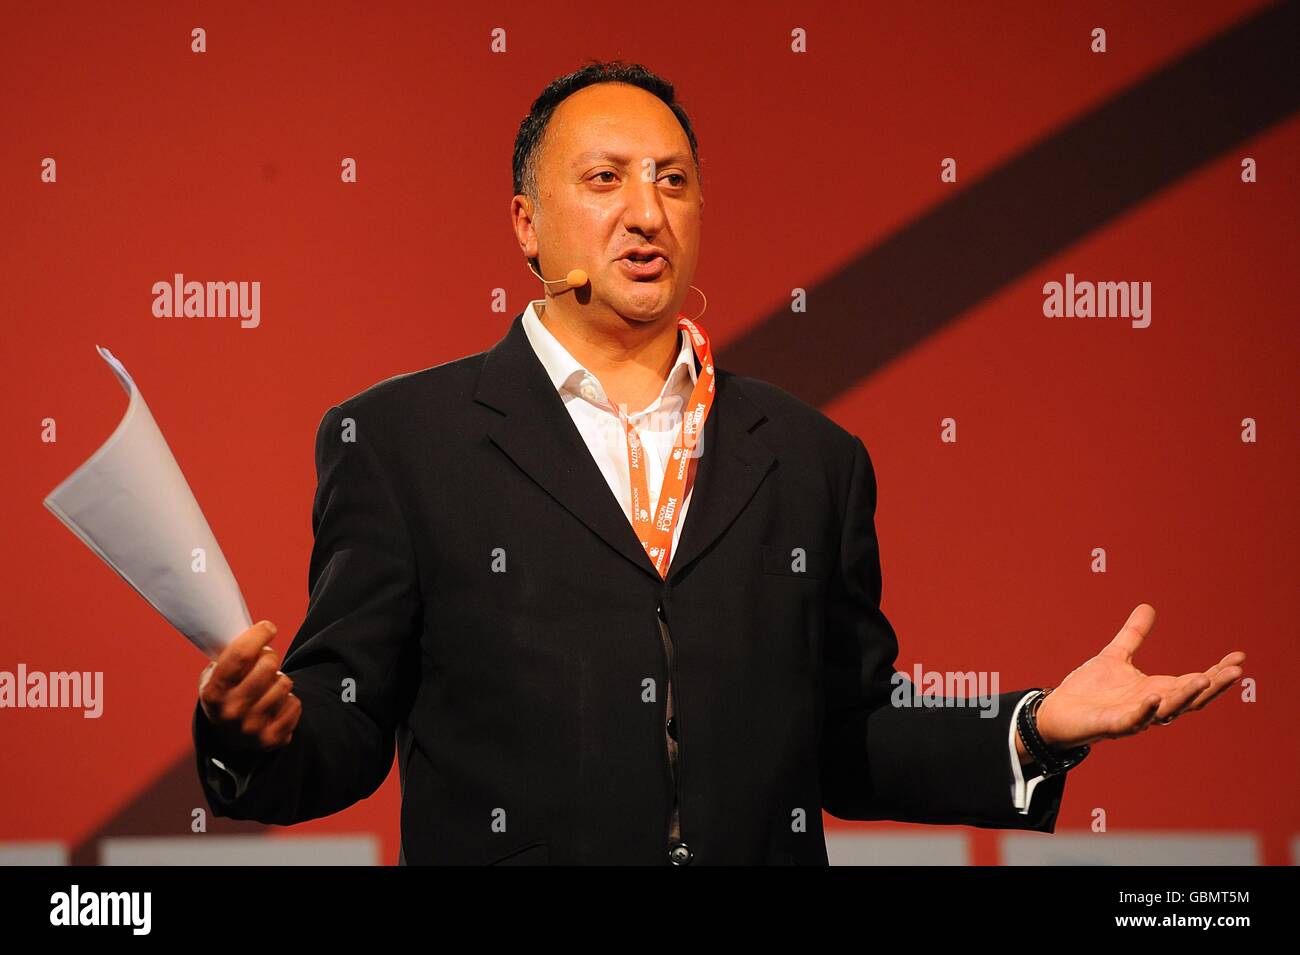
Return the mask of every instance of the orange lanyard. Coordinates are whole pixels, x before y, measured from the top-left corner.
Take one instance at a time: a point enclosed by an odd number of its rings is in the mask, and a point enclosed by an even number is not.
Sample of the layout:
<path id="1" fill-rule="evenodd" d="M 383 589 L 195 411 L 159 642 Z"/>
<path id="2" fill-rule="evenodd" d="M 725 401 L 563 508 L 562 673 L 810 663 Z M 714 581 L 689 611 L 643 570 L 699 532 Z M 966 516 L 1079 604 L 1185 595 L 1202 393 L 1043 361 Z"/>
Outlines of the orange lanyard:
<path id="1" fill-rule="evenodd" d="M 684 316 L 679 316 L 678 328 L 688 332 L 702 367 L 690 399 L 689 411 L 684 413 L 665 470 L 665 475 L 652 521 L 647 505 L 650 499 L 646 474 L 644 448 L 637 429 L 630 423 L 622 407 L 617 410 L 626 433 L 631 491 L 631 507 L 634 530 L 661 577 L 666 577 L 674 532 L 680 516 L 690 461 L 712 406 L 715 390 L 715 379 L 709 339 L 702 327 Z"/>

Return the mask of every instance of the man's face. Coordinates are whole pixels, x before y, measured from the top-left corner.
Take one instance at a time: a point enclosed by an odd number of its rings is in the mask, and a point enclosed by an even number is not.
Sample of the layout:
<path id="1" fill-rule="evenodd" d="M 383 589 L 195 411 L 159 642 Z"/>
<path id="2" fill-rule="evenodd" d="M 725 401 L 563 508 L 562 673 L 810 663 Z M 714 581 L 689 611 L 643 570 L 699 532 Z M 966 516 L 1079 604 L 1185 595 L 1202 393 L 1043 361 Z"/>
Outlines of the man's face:
<path id="1" fill-rule="evenodd" d="M 702 196 L 687 136 L 672 111 L 652 93 L 624 83 L 604 83 L 584 88 L 563 101 L 553 114 L 537 154 L 537 176 L 540 201 L 529 223 L 520 216 L 523 196 L 515 198 L 516 230 L 526 255 L 538 255 L 542 276 L 561 279 L 573 268 L 585 269 L 591 279 L 590 304 L 604 305 L 627 321 L 646 322 L 679 313 L 695 271 L 700 234 Z M 643 267 L 622 259 L 636 247 L 656 247 L 663 258 Z"/>

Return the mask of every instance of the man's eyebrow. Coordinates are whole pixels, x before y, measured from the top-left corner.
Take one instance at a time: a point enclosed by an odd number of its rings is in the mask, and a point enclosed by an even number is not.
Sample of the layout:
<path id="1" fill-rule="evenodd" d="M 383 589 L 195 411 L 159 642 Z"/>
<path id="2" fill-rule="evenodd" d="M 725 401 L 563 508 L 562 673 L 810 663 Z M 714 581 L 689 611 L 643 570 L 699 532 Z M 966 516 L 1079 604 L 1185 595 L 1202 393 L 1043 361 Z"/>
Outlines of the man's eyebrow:
<path id="1" fill-rule="evenodd" d="M 634 160 L 625 155 L 598 149 L 592 149 L 579 154 L 574 160 L 575 165 L 597 159 L 607 160 L 625 166 Z M 673 153 L 654 160 L 656 167 L 668 165 L 674 163 L 691 163 L 690 155 L 682 153 Z M 640 162 L 640 157 L 635 161 Z"/>

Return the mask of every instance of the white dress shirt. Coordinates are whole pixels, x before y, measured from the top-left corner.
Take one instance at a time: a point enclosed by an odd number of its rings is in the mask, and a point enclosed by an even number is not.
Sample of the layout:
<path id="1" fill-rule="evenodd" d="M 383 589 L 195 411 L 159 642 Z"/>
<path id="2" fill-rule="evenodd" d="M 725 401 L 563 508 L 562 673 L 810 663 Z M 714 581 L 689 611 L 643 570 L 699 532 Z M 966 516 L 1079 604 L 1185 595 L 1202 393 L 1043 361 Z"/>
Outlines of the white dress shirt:
<path id="1" fill-rule="evenodd" d="M 625 433 L 616 408 L 611 405 L 599 380 L 570 353 L 541 321 L 545 299 L 531 301 L 522 317 L 524 331 L 627 518 L 631 523 L 631 495 Z M 698 375 L 690 333 L 681 329 L 681 349 L 658 397 L 645 408 L 626 416 L 637 428 L 647 455 L 646 465 L 648 490 L 651 500 L 657 502 L 681 417 L 681 409 L 687 406 Z M 1012 804 L 1023 814 L 1028 814 L 1029 801 L 1041 775 L 1026 782 L 1016 750 L 1016 714 L 1033 693 L 1028 693 L 1020 700 L 1012 717 L 1008 743 L 1014 780 L 1011 789 Z M 677 550 L 677 544 L 686 521 L 693 491 L 693 479 L 688 487 L 674 531 L 669 566 Z M 253 775 L 233 771 L 213 756 L 210 761 L 234 779 L 236 795 L 243 794 Z"/>
<path id="2" fill-rule="evenodd" d="M 545 299 L 531 301 L 522 318 L 523 329 L 628 520 L 632 523 L 630 479 L 626 435 L 615 406 L 611 404 L 601 383 L 561 344 L 541 320 Z M 665 475 L 668 458 L 674 445 L 684 408 L 688 406 L 698 375 L 690 334 L 682 328 L 680 351 L 658 397 L 643 409 L 634 413 L 625 408 L 629 422 L 636 427 L 646 452 L 645 469 L 650 500 L 657 503 Z M 695 481 L 688 475 L 689 482 L 674 531 L 669 559 L 670 568 L 688 513 Z"/>

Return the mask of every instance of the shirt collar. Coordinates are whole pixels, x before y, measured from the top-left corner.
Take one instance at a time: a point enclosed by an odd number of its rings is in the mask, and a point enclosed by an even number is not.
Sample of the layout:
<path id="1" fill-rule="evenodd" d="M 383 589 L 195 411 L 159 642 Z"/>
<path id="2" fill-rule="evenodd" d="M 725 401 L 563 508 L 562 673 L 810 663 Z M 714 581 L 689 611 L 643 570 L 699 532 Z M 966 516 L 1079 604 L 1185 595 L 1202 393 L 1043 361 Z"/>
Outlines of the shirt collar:
<path id="1" fill-rule="evenodd" d="M 569 352 L 543 323 L 538 314 L 538 306 L 544 306 L 544 299 L 530 301 L 522 319 L 523 327 L 529 341 L 557 391 L 570 393 L 592 401 L 591 392 L 582 391 L 582 383 L 589 376 L 598 390 L 598 395 L 603 398 L 604 392 L 599 380 Z M 678 394 L 684 403 L 688 401 L 698 376 L 691 338 L 686 329 L 680 329 L 681 348 L 658 399 L 648 407 L 653 407 L 668 394 Z"/>

